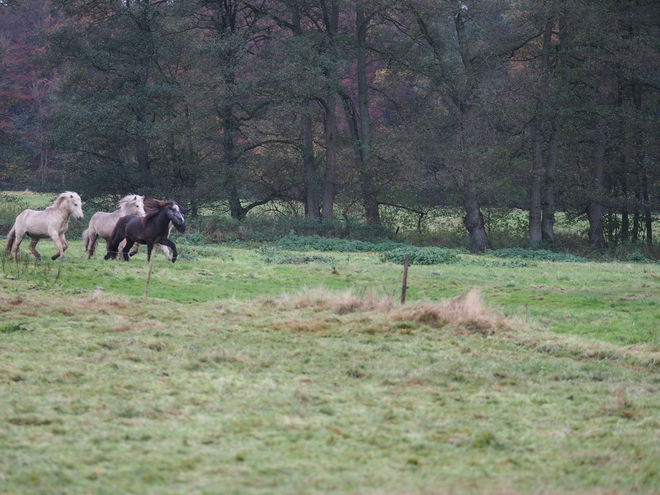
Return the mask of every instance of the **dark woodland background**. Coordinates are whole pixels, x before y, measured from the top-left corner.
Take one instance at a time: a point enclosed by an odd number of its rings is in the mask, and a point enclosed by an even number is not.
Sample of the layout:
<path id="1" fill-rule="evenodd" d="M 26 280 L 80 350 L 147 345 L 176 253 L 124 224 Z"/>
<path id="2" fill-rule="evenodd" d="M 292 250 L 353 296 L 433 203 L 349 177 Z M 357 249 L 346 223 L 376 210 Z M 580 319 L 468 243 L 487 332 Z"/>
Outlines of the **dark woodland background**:
<path id="1" fill-rule="evenodd" d="M 364 0 L 122 0 L 0 0 L 0 190 L 78 191 L 88 204 L 109 208 L 127 192 L 178 200 L 193 218 L 201 211 L 224 212 L 240 223 L 263 204 L 290 205 L 290 211 L 316 223 L 351 217 L 375 227 L 383 223 L 383 211 L 403 211 L 419 219 L 440 208 L 459 208 L 471 247 L 480 251 L 492 246 L 483 211 L 525 210 L 529 247 L 553 247 L 557 214 L 588 219 L 583 243 L 593 248 L 629 243 L 652 247 L 660 193 L 660 2 L 648 0 Z"/>

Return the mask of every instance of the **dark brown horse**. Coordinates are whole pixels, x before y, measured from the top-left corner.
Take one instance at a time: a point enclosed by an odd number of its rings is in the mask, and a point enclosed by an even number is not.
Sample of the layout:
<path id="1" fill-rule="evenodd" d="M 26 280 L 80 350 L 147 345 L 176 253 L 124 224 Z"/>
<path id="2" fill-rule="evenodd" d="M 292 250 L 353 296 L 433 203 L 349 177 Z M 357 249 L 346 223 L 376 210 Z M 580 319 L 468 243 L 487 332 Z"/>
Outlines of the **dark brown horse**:
<path id="1" fill-rule="evenodd" d="M 134 244 L 147 244 L 147 259 L 149 260 L 155 243 L 170 247 L 173 253 L 171 261 L 175 262 L 178 255 L 175 244 L 169 239 L 170 221 L 180 233 L 185 232 L 185 226 L 184 210 L 179 204 L 173 201 L 162 201 L 154 199 L 144 201 L 145 216 L 127 215 L 118 220 L 107 248 L 107 253 L 104 259 L 115 259 L 121 242 L 127 240 L 121 252 L 122 258 L 126 261 L 130 260 L 129 252 Z"/>

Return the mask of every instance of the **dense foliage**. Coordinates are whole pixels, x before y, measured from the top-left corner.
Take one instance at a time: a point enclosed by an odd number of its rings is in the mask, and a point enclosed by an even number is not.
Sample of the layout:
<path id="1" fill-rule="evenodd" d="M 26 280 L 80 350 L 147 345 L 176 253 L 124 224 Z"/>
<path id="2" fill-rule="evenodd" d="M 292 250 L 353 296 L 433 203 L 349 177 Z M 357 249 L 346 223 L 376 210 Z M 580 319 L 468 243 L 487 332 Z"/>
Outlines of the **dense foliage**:
<path id="1" fill-rule="evenodd" d="M 374 226 L 387 222 L 385 209 L 403 211 L 419 230 L 432 211 L 445 206 L 464 209 L 462 221 L 473 247 L 483 251 L 493 246 L 483 210 L 519 208 L 528 212 L 526 229 L 530 247 L 553 246 L 557 212 L 586 217 L 590 226 L 585 234 L 591 247 L 652 241 L 660 184 L 658 135 L 660 108 L 660 5 L 642 0 L 571 1 L 373 0 L 300 0 L 222 1 L 19 0 L 0 4 L 0 24 L 7 36 L 0 48 L 0 185 L 4 188 L 74 189 L 93 205 L 106 206 L 128 192 L 178 199 L 194 216 L 209 209 L 242 222 L 257 206 L 290 204 L 288 216 L 304 216 L 314 222 L 356 218 Z"/>

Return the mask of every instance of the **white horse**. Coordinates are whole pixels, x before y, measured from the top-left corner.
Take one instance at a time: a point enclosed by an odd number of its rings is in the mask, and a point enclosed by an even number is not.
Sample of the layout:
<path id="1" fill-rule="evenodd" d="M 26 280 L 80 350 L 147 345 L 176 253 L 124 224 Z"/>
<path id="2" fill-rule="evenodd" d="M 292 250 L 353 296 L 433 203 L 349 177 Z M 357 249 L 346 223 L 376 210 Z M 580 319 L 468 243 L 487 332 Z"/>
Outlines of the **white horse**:
<path id="1" fill-rule="evenodd" d="M 91 217 L 88 228 L 82 234 L 84 244 L 88 259 L 93 256 L 98 238 L 100 237 L 104 239 L 107 247 L 117 221 L 122 217 L 129 214 L 145 217 L 144 202 L 144 196 L 131 194 L 126 196 L 119 201 L 117 210 L 111 213 L 103 212 L 97 212 Z"/>
<path id="2" fill-rule="evenodd" d="M 58 252 L 52 256 L 53 261 L 59 257 L 65 261 L 64 251 L 69 247 L 64 234 L 68 231 L 69 219 L 72 214 L 78 220 L 83 219 L 82 202 L 80 197 L 76 192 L 66 191 L 59 195 L 54 204 L 42 211 L 27 209 L 18 215 L 14 224 L 7 237 L 8 241 L 5 251 L 6 256 L 13 252 L 13 259 L 18 261 L 18 253 L 19 247 L 25 236 L 29 235 L 31 239 L 29 248 L 39 262 L 42 256 L 36 249 L 36 245 L 40 239 L 50 237 L 58 248 Z"/>

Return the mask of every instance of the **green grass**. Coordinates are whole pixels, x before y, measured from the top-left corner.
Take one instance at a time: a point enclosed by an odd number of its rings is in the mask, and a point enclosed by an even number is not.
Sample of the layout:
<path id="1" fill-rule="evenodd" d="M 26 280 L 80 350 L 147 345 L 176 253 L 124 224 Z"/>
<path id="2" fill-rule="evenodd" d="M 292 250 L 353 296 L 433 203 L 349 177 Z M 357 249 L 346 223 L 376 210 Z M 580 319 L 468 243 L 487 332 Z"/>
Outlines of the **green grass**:
<path id="1" fill-rule="evenodd" d="M 0 281 L 0 493 L 66 493 L 253 494 L 328 493 L 375 494 L 394 493 L 657 493 L 660 485 L 659 335 L 660 265 L 652 264 L 535 262 L 525 266 L 485 263 L 492 258 L 459 255 L 461 264 L 410 266 L 406 305 L 399 305 L 402 266 L 382 262 L 376 253 L 307 253 L 334 257 L 336 262 L 279 263 L 271 251 L 220 246 L 181 246 L 182 259 L 174 264 L 156 256 L 149 298 L 143 297 L 148 267 L 144 251 L 129 262 L 103 261 L 100 249 L 92 260 L 86 260 L 79 241 L 73 240 L 65 262 L 2 261 Z M 445 303 L 478 288 L 483 306 L 467 304 L 454 311 Z M 39 242 L 44 259 L 55 251 L 51 241 Z"/>

